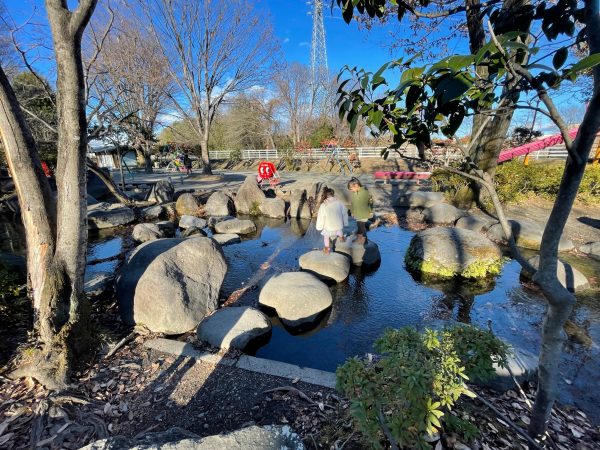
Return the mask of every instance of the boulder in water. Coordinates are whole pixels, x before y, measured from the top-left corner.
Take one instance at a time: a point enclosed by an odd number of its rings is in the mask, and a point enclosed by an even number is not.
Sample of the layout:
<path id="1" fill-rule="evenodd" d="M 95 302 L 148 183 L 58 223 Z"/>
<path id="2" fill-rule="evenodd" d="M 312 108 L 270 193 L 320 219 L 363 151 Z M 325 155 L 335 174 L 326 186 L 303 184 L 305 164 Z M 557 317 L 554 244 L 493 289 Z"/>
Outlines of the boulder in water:
<path id="1" fill-rule="evenodd" d="M 289 214 L 292 219 L 309 219 L 312 217 L 311 213 L 310 202 L 306 189 L 295 189 L 291 191 L 290 200 L 290 207 Z"/>
<path id="2" fill-rule="evenodd" d="M 165 234 L 161 230 L 156 224 L 145 223 L 135 225 L 132 234 L 132 238 L 137 242 L 141 243 L 156 239 L 164 238 Z"/>
<path id="3" fill-rule="evenodd" d="M 192 226 L 188 228 L 181 234 L 181 237 L 186 238 L 194 236 L 201 236 L 206 237 L 207 235 L 205 231 L 195 226 Z"/>
<path id="4" fill-rule="evenodd" d="M 179 228 L 186 229 L 191 227 L 195 227 L 199 229 L 205 228 L 207 224 L 206 220 L 196 217 L 189 215 L 182 215 L 179 222 Z"/>
<path id="5" fill-rule="evenodd" d="M 225 193 L 220 191 L 212 193 L 204 207 L 205 214 L 208 216 L 220 217 L 224 216 L 228 216 L 234 213 L 234 207 L 232 199 Z"/>
<path id="6" fill-rule="evenodd" d="M 176 210 L 178 215 L 181 216 L 189 215 L 190 216 L 197 216 L 198 212 L 199 205 L 195 197 L 190 193 L 184 193 L 179 196 L 176 202 Z"/>
<path id="7" fill-rule="evenodd" d="M 206 315 L 217 309 L 219 291 L 227 270 L 226 261 L 219 247 L 212 239 L 201 237 L 195 237 L 187 239 L 161 239 L 148 242 L 139 246 L 123 267 L 117 281 L 117 296 L 121 317 L 127 325 L 142 324 L 152 331 L 168 334 L 179 334 L 194 329 Z"/>
<path id="8" fill-rule="evenodd" d="M 172 184 L 169 180 L 158 180 L 154 185 L 149 195 L 149 201 L 153 201 L 159 204 L 173 202 L 175 190 Z"/>
<path id="9" fill-rule="evenodd" d="M 497 223 L 497 220 L 493 219 L 489 219 L 484 217 L 469 215 L 459 218 L 456 222 L 455 227 L 465 229 L 482 233 L 486 231 L 493 225 Z"/>
<path id="10" fill-rule="evenodd" d="M 285 325 L 294 328 L 298 328 L 314 324 L 332 305 L 332 296 L 327 285 L 311 274 L 304 272 L 289 272 L 276 275 L 269 279 L 262 289 L 259 296 L 259 305 L 274 309 L 281 320 Z"/>
<path id="11" fill-rule="evenodd" d="M 259 207 L 260 211 L 264 216 L 272 218 L 285 218 L 285 203 L 283 199 L 277 198 L 265 198 Z"/>
<path id="12" fill-rule="evenodd" d="M 374 266 L 381 262 L 381 257 L 378 245 L 369 239 L 365 244 L 359 244 L 348 239 L 343 243 L 336 243 L 335 247 L 335 251 L 346 255 L 351 259 L 353 265 L 360 266 Z"/>
<path id="13" fill-rule="evenodd" d="M 88 229 L 98 229 L 111 228 L 128 224 L 135 221 L 135 215 L 133 210 L 120 203 L 113 204 L 103 203 L 99 203 L 94 205 L 89 206 L 87 215 L 88 223 Z"/>
<path id="14" fill-rule="evenodd" d="M 414 271 L 435 276 L 446 277 L 461 276 L 467 278 L 481 278 L 499 273 L 503 264 L 503 257 L 499 248 L 482 234 L 465 229 L 440 227 L 427 229 L 415 235 L 411 241 L 405 257 L 406 266 Z"/>
<path id="15" fill-rule="evenodd" d="M 264 193 L 258 185 L 256 179 L 255 175 L 249 175 L 245 180 L 237 192 L 234 202 L 237 213 L 242 214 L 256 214 L 260 212 L 260 206 L 266 198 Z"/>
<path id="16" fill-rule="evenodd" d="M 145 208 L 140 211 L 140 218 L 145 221 L 152 221 L 157 219 L 162 215 L 163 211 L 163 207 L 160 205 L 156 205 L 149 207 Z"/>
<path id="17" fill-rule="evenodd" d="M 252 233 L 256 231 L 256 226 L 253 221 L 245 219 L 239 219 L 235 218 L 235 219 L 226 220 L 215 224 L 215 232 L 225 234 L 234 234 L 243 235 Z"/>
<path id="18" fill-rule="evenodd" d="M 170 221 L 160 221 L 155 223 L 155 224 L 164 235 L 166 237 L 174 237 L 176 233 L 177 228 L 176 224 Z"/>

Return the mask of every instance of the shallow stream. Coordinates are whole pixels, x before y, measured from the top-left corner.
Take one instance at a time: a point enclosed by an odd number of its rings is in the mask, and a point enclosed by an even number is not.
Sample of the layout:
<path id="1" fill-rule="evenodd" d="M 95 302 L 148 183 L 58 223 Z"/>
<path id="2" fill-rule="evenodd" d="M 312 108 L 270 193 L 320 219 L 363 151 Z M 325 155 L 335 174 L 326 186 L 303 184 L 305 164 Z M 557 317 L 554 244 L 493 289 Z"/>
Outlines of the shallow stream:
<path id="1" fill-rule="evenodd" d="M 483 287 L 460 282 L 434 286 L 414 279 L 404 266 L 404 254 L 414 233 L 394 226 L 379 228 L 370 232 L 369 238 L 379 245 L 382 259 L 379 268 L 372 270 L 353 268 L 347 281 L 330 287 L 334 300 L 332 309 L 313 330 L 299 335 L 292 334 L 273 316 L 273 330 L 269 341 L 255 351 L 256 356 L 332 371 L 349 357 L 372 352 L 372 344 L 387 327 L 415 326 L 419 328 L 434 327 L 453 321 L 469 322 L 482 327 L 492 326 L 495 333 L 516 347 L 537 353 L 540 345 L 540 329 L 546 301 L 519 280 L 520 266 L 514 260 L 506 263 L 501 274 L 493 281 Z M 238 300 L 237 304 L 256 306 L 261 286 L 275 273 L 299 270 L 298 259 L 302 254 L 322 245 L 321 237 L 310 222 L 261 219 L 257 221 L 258 232 L 240 243 L 222 247 L 230 267 L 221 291 L 224 299 L 240 288 L 251 286 Z M 581 408 L 595 424 L 600 423 L 600 405 L 597 387 L 600 382 L 599 360 L 600 356 L 600 298 L 599 294 L 600 264 L 589 259 L 569 256 L 568 260 L 591 279 L 595 288 L 580 295 L 572 319 L 593 342 L 590 347 L 569 340 L 561 364 L 560 401 Z M 122 253 L 130 240 L 122 231 L 117 235 L 111 231 L 90 235 L 88 261 L 96 263 L 88 266 L 88 273 L 114 271 L 120 262 L 115 257 Z M 0 223 L 0 252 L 23 254 L 22 227 L 18 222 L 1 218 Z"/>

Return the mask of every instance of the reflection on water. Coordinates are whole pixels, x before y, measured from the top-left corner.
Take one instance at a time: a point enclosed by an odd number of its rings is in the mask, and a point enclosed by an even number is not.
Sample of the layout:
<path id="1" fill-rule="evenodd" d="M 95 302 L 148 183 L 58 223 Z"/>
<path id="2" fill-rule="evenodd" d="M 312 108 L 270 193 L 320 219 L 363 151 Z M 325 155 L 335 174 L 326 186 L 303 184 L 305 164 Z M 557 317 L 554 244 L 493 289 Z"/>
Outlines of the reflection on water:
<path id="1" fill-rule="evenodd" d="M 403 258 L 413 233 L 396 227 L 382 227 L 369 233 L 369 237 L 379 245 L 383 262 L 377 270 L 368 272 L 354 267 L 348 280 L 330 288 L 334 299 L 332 310 L 314 330 L 300 335 L 292 335 L 274 316 L 272 336 L 268 343 L 256 351 L 256 356 L 332 371 L 349 357 L 372 352 L 372 344 L 387 327 L 415 326 L 419 328 L 440 326 L 446 323 L 455 321 L 468 322 L 484 328 L 490 323 L 496 334 L 515 346 L 535 353 L 539 351 L 541 321 L 546 308 L 544 300 L 535 292 L 523 288 L 519 280 L 520 266 L 514 261 L 508 261 L 499 277 L 484 283 L 469 283 L 464 280 L 442 282 L 434 280 L 417 280 L 405 269 Z M 299 270 L 298 259 L 302 254 L 322 245 L 321 237 L 312 224 L 301 226 L 289 223 L 282 225 L 259 224 L 261 232 L 258 238 L 223 248 L 230 267 L 223 286 L 225 296 L 246 283 L 267 259 L 272 258 L 271 264 L 255 288 L 248 289 L 239 302 L 256 306 L 261 286 L 275 273 Z M 579 406 L 596 421 L 600 420 L 600 406 L 594 393 L 600 378 L 595 362 L 600 356 L 600 352 L 596 343 L 588 350 L 577 344 L 571 344 L 566 348 L 561 366 L 561 400 Z M 597 291 L 581 298 L 587 299 L 576 306 L 574 321 L 585 326 L 594 342 L 600 342 L 600 305 L 597 301 Z M 586 261 L 588 273 L 600 270 L 600 264 Z M 577 266 L 582 261 L 570 261 Z"/>
<path id="2" fill-rule="evenodd" d="M 373 351 L 372 344 L 387 327 L 415 326 L 419 328 L 439 326 L 452 321 L 469 322 L 481 327 L 491 324 L 496 334 L 515 346 L 537 353 L 540 345 L 540 329 L 546 302 L 535 292 L 524 288 L 519 281 L 520 265 L 513 261 L 507 263 L 499 277 L 486 283 L 468 283 L 463 280 L 445 282 L 415 279 L 404 267 L 404 254 L 414 233 L 395 227 L 382 227 L 370 232 L 369 238 L 379 245 L 382 261 L 376 271 L 353 268 L 347 281 L 330 287 L 333 298 L 333 308 L 312 331 L 293 336 L 274 316 L 271 339 L 256 351 L 257 356 L 332 371 L 349 357 Z M 264 219 L 254 219 L 257 223 L 257 233 L 243 238 L 241 243 L 222 247 L 230 267 L 222 287 L 223 299 L 241 288 L 247 287 L 237 302 L 247 305 L 256 305 L 261 286 L 275 273 L 299 270 L 298 260 L 301 255 L 322 245 L 322 238 L 311 221 Z M 597 290 L 579 295 L 572 320 L 583 328 L 595 343 L 589 348 L 570 342 L 562 355 L 560 400 L 581 407 L 595 422 L 600 422 L 600 405 L 596 394 L 600 376 L 597 363 L 600 357 L 600 307 Z M 87 261 L 99 261 L 87 267 L 88 275 L 99 272 L 113 272 L 117 270 L 125 243 L 124 238 L 111 232 L 90 235 Z M 0 216 L 0 252 L 24 254 L 25 248 L 20 221 Z M 568 256 L 568 261 L 584 272 L 597 287 L 600 279 L 600 262 Z"/>

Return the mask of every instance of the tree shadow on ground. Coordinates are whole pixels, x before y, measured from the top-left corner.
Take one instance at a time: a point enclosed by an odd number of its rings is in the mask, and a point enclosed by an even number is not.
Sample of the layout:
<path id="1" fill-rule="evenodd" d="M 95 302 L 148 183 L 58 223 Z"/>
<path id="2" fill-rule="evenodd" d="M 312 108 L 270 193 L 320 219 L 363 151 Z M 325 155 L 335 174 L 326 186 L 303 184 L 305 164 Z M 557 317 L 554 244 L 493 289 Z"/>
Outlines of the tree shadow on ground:
<path id="1" fill-rule="evenodd" d="M 600 229 L 600 219 L 596 219 L 585 216 L 581 216 L 583 217 L 578 217 L 577 219 L 579 222 L 594 228 L 599 229 Z"/>

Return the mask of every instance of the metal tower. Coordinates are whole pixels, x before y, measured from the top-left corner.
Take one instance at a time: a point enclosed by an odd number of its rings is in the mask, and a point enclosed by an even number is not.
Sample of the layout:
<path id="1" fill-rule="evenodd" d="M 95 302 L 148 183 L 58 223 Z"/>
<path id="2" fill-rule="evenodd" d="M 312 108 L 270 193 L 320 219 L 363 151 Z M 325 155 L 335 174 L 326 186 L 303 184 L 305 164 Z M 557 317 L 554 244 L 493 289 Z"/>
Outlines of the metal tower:
<path id="1" fill-rule="evenodd" d="M 326 113 L 327 106 L 326 104 L 328 95 L 328 86 L 330 82 L 327 59 L 326 42 L 323 15 L 322 0 L 313 0 L 313 22 L 312 35 L 311 58 L 311 81 L 312 97 L 311 104 L 313 113 L 319 114 Z"/>

